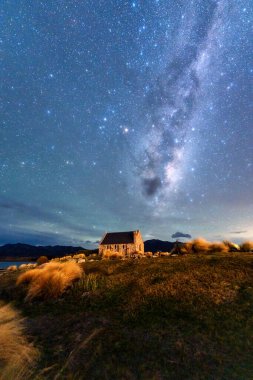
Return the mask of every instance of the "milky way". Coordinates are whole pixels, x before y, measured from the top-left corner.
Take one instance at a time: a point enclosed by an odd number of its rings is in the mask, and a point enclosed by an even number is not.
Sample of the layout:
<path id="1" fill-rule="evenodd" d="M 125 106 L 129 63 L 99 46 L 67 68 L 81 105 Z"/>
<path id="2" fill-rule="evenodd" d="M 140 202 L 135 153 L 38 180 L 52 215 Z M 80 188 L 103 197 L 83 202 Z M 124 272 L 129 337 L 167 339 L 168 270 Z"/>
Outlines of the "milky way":
<path id="1" fill-rule="evenodd" d="M 0 244 L 18 241 L 39 244 L 78 244 L 92 246 L 104 232 L 140 228 L 145 238 L 155 237 L 168 240 L 173 236 L 201 235 L 213 240 L 227 238 L 236 240 L 253 239 L 253 150 L 252 103 L 253 48 L 252 43 L 253 5 L 251 0 L 178 0 L 150 0 L 144 1 L 106 0 L 36 2 L 22 0 L 17 3 L 8 0 L 2 5 L 3 31 L 1 40 L 2 72 L 1 88 L 0 177 Z"/>
<path id="2" fill-rule="evenodd" d="M 188 144 L 195 129 L 191 122 L 193 112 L 198 112 L 198 99 L 201 95 L 202 76 L 208 74 L 209 66 L 205 64 L 208 59 L 210 47 L 213 43 L 213 39 L 218 38 L 220 32 L 216 25 L 221 23 L 220 18 L 228 16 L 221 13 L 220 8 L 225 12 L 223 3 L 211 3 L 197 9 L 192 5 L 187 9 L 187 13 L 182 15 L 182 22 L 178 31 L 180 38 L 175 40 L 175 46 L 169 54 L 169 63 L 155 81 L 147 97 L 147 109 L 150 113 L 149 130 L 147 137 L 141 137 L 144 153 L 140 160 L 145 163 L 141 166 L 140 172 L 141 184 L 145 196 L 152 197 L 165 190 L 166 195 L 170 192 L 182 177 L 182 167 L 187 154 Z M 187 31 L 187 39 L 183 31 Z"/>

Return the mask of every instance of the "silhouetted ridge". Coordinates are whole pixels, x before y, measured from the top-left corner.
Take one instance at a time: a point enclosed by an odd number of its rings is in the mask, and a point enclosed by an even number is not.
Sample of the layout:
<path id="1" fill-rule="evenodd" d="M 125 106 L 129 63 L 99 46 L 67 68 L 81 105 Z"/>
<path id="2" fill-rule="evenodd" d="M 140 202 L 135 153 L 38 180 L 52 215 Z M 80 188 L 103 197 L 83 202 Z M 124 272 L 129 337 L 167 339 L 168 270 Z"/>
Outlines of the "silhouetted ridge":
<path id="1" fill-rule="evenodd" d="M 152 239 L 144 242 L 144 248 L 145 252 L 153 252 L 153 253 L 158 251 L 165 252 L 170 252 L 173 248 L 175 244 L 175 242 L 163 241 L 156 239 Z"/>
<path id="2" fill-rule="evenodd" d="M 29 257 L 36 258 L 40 256 L 44 255 L 48 257 L 60 257 L 69 254 L 73 254 L 81 250 L 86 250 L 82 247 L 64 246 L 57 245 L 55 246 L 35 246 L 27 244 L 18 243 L 16 244 L 7 244 L 0 247 L 0 259 L 6 257 Z"/>

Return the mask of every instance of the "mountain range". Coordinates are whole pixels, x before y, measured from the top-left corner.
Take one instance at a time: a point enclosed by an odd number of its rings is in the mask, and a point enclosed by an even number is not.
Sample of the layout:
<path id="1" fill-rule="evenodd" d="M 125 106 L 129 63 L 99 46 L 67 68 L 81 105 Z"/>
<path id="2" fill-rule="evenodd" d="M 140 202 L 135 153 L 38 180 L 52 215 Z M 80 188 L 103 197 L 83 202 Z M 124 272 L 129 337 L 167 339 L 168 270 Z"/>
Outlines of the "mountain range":
<path id="1" fill-rule="evenodd" d="M 35 246 L 27 244 L 18 243 L 16 244 L 7 244 L 0 247 L 0 259 L 11 258 L 19 258 L 23 257 L 28 258 L 33 258 L 35 259 L 41 256 L 46 256 L 49 258 L 55 257 L 59 257 L 70 254 L 73 254 L 79 251 L 86 251 L 86 253 L 97 252 L 97 250 L 88 250 L 80 246 L 62 246 L 58 245 L 54 246 Z M 145 252 L 155 252 L 160 251 L 164 252 L 171 251 L 175 243 L 173 242 L 157 240 L 158 239 L 152 239 L 144 242 L 144 246 Z"/>

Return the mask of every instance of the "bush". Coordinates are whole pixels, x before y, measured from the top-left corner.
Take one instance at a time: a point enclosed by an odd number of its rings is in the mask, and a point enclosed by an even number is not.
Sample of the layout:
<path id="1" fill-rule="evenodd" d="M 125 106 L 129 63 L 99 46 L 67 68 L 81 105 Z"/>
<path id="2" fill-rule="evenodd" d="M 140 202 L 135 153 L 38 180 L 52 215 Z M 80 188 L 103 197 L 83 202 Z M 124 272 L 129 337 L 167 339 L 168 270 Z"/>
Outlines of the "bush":
<path id="1" fill-rule="evenodd" d="M 81 267 L 77 264 L 72 262 L 60 263 L 52 262 L 48 262 L 50 263 L 43 264 L 42 268 L 33 269 L 23 273 L 18 277 L 17 281 L 17 285 L 24 284 L 28 285 L 26 300 L 32 300 L 35 298 L 51 299 L 55 299 L 62 295 L 65 290 L 72 285 L 73 282 L 80 279 L 82 275 L 82 271 Z"/>
<path id="2" fill-rule="evenodd" d="M 76 254 L 72 257 L 75 259 L 85 259 L 86 258 L 85 254 L 81 253 L 77 254 Z"/>
<path id="3" fill-rule="evenodd" d="M 45 256 L 40 256 L 37 260 L 37 264 L 40 265 L 41 265 L 48 262 L 48 258 Z"/>
<path id="4" fill-rule="evenodd" d="M 62 262 L 67 261 L 69 261 L 73 259 L 71 255 L 66 255 L 68 256 L 64 256 L 60 258 L 61 263 Z"/>
<path id="5" fill-rule="evenodd" d="M 9 266 L 7 269 L 7 271 L 17 271 L 17 266 L 15 265 L 11 265 L 13 266 Z"/>
<path id="6" fill-rule="evenodd" d="M 190 244 L 191 245 L 191 249 L 193 253 L 203 253 L 208 251 L 210 243 L 204 239 L 202 238 L 198 238 L 188 243 L 190 248 Z"/>
<path id="7" fill-rule="evenodd" d="M 196 254 L 209 253 L 228 252 L 229 250 L 229 245 L 224 242 L 210 242 L 202 238 L 198 238 L 193 240 L 186 243 L 179 248 L 180 252 L 181 253 L 185 253 L 183 254 L 190 253 Z"/>
<path id="8" fill-rule="evenodd" d="M 240 247 L 239 245 L 227 240 L 224 240 L 223 242 L 228 248 L 230 253 L 231 252 L 238 252 L 240 251 Z"/>
<path id="9" fill-rule="evenodd" d="M 113 260 L 118 258 L 122 258 L 123 256 L 123 255 L 118 253 L 118 252 L 108 250 L 106 251 L 105 251 L 103 255 L 103 259 L 108 259 Z"/>
<path id="10" fill-rule="evenodd" d="M 17 268 L 20 270 L 26 270 L 34 268 L 38 267 L 37 266 L 37 264 L 27 263 L 29 264 L 22 264 Z"/>
<path id="11" fill-rule="evenodd" d="M 247 241 L 243 243 L 242 243 L 240 247 L 241 251 L 246 252 L 252 252 L 253 250 L 253 241 Z"/>
<path id="12" fill-rule="evenodd" d="M 213 253 L 222 252 L 227 252 L 229 251 L 229 247 L 222 242 L 213 242 L 215 243 L 210 243 L 209 248 L 209 252 Z"/>
<path id="13" fill-rule="evenodd" d="M 31 369 L 36 364 L 39 354 L 32 344 L 29 343 L 24 335 L 23 322 L 18 312 L 9 305 L 0 306 L 0 380 L 18 380 L 29 379 L 31 375 Z"/>

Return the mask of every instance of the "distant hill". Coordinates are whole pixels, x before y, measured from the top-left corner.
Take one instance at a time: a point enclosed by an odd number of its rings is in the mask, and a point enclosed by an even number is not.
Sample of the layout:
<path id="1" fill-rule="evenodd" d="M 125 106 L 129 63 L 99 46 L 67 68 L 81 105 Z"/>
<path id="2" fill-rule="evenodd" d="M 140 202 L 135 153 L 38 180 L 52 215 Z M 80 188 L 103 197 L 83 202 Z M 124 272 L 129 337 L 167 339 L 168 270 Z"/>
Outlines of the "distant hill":
<path id="1" fill-rule="evenodd" d="M 88 250 L 82 247 L 64 246 L 57 245 L 55 246 L 35 246 L 27 244 L 18 243 L 16 244 L 7 244 L 0 247 L 0 259 L 13 258 L 33 258 L 35 259 L 43 255 L 49 258 L 55 257 L 59 257 L 70 254 L 73 254 L 79 251 L 86 251 L 88 255 L 91 252 L 97 252 L 97 250 Z M 155 239 L 151 240 L 144 241 L 144 248 L 146 252 L 156 252 L 158 251 L 167 252 L 171 251 L 174 246 L 175 242 L 163 241 Z"/>
<path id="2" fill-rule="evenodd" d="M 153 240 L 148 240 L 144 242 L 144 248 L 145 252 L 153 252 L 153 253 L 158 251 L 165 252 L 170 252 L 174 246 L 175 244 L 175 242 L 164 241 L 155 239 L 151 239 Z"/>
<path id="3" fill-rule="evenodd" d="M 49 257 L 49 258 L 54 257 L 60 257 L 69 254 L 73 254 L 80 250 L 85 251 L 87 250 L 82 247 L 64 246 L 57 245 L 55 246 L 36 246 L 25 244 L 18 243 L 16 244 L 7 244 L 0 247 L 0 259 L 8 257 L 13 258 L 11 257 L 18 258 L 22 257 L 31 258 L 37 258 L 43 255 Z"/>

